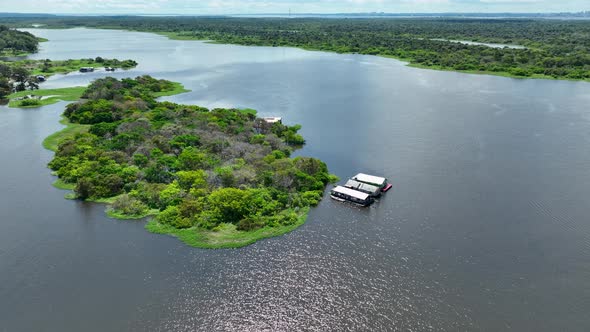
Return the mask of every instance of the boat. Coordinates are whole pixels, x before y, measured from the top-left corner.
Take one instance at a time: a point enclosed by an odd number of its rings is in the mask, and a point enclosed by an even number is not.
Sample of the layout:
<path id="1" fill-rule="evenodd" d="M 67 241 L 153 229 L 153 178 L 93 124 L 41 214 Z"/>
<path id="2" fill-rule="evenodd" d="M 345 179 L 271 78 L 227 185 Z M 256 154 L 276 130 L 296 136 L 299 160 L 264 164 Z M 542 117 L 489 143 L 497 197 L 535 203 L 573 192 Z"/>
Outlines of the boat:
<path id="1" fill-rule="evenodd" d="M 391 183 L 388 183 L 386 178 L 370 175 L 362 173 L 360 173 L 353 177 L 352 178 L 353 180 L 367 184 L 379 187 L 380 188 L 382 192 L 386 192 L 391 189 L 392 185 Z"/>
<path id="2" fill-rule="evenodd" d="M 331 190 L 330 197 L 338 201 L 342 202 L 347 201 L 359 205 L 363 206 L 367 206 L 371 205 L 374 201 L 373 197 L 369 194 L 352 189 L 341 186 L 336 186 Z"/>
<path id="3" fill-rule="evenodd" d="M 83 73 L 90 72 L 94 72 L 94 68 L 92 67 L 83 67 L 78 70 Z"/>
<path id="4" fill-rule="evenodd" d="M 352 189 L 366 193 L 372 196 L 373 197 L 377 197 L 381 196 L 382 191 L 380 187 L 350 179 L 345 183 L 344 187 Z"/>

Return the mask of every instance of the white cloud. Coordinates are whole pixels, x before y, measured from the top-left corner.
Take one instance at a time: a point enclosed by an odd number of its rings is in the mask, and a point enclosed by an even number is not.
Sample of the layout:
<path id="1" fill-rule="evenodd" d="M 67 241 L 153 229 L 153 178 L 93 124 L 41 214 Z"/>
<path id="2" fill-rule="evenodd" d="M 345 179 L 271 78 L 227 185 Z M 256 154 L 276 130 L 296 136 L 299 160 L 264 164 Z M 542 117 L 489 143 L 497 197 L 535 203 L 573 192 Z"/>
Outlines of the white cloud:
<path id="1" fill-rule="evenodd" d="M 0 12 L 71 13 L 144 13 L 215 14 L 242 13 L 283 13 L 291 10 L 298 13 L 357 12 L 369 12 L 373 11 L 394 12 L 467 12 L 526 11 L 531 12 L 554 11 L 571 11 L 590 10 L 590 0 L 564 0 L 560 1 L 544 0 L 299 0 L 159 0 L 6 0 L 0 0 Z"/>

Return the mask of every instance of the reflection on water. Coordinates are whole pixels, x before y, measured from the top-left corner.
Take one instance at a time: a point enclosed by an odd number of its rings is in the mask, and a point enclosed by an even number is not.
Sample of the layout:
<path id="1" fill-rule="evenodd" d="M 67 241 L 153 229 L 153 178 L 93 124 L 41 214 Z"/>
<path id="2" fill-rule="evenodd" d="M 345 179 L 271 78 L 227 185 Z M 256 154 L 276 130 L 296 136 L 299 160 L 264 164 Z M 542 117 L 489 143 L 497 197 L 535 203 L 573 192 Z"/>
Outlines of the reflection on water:
<path id="1" fill-rule="evenodd" d="M 392 178 L 395 187 L 370 208 L 361 209 L 326 199 L 310 213 L 308 223 L 295 232 L 236 250 L 204 250 L 188 248 L 173 238 L 146 233 L 142 223 L 108 220 L 101 205 L 64 200 L 62 192 L 50 186 L 52 178 L 45 166 L 52 154 L 39 146 L 42 139 L 59 128 L 58 118 L 66 103 L 28 110 L 0 109 L 0 272 L 0 321 L 6 331 L 139 331 L 380 330 L 397 331 L 450 330 L 589 330 L 587 316 L 590 300 L 590 233 L 587 198 L 590 190 L 590 125 L 587 105 L 590 87 L 587 83 L 513 79 L 413 69 L 393 60 L 359 55 L 341 55 L 282 48 L 228 46 L 189 41 L 172 41 L 156 35 L 116 31 L 74 29 L 70 30 L 38 30 L 37 34 L 50 40 L 34 58 L 69 59 L 101 56 L 138 60 L 138 68 L 110 75 L 122 77 L 146 74 L 181 82 L 193 92 L 166 98 L 179 103 L 257 108 L 261 115 L 281 115 L 287 123 L 300 123 L 308 145 L 296 153 L 321 158 L 341 178 L 362 171 Z M 43 84 L 47 88 L 82 85 L 107 73 L 56 75 Z"/>

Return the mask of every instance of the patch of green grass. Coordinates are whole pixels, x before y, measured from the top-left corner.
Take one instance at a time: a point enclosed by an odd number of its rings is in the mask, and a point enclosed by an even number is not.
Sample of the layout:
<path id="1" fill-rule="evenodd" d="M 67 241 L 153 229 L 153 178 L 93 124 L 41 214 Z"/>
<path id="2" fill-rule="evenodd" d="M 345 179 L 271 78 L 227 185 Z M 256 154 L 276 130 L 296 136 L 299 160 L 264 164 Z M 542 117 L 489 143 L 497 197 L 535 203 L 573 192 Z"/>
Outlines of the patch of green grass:
<path id="1" fill-rule="evenodd" d="M 60 142 L 67 138 L 72 137 L 78 133 L 83 133 L 88 131 L 90 125 L 85 125 L 70 123 L 66 118 L 62 118 L 60 122 L 66 126 L 65 128 L 49 136 L 44 140 L 42 144 L 44 148 L 56 152 Z"/>
<path id="2" fill-rule="evenodd" d="M 176 82 L 172 82 L 173 86 L 173 89 L 164 91 L 157 92 L 153 93 L 153 96 L 157 98 L 157 97 L 170 96 L 188 92 L 192 91 L 191 90 L 187 90 L 181 83 Z"/>
<path id="3" fill-rule="evenodd" d="M 409 67 L 441 71 L 456 72 L 468 74 L 487 75 L 503 77 L 521 79 L 537 79 L 556 80 L 579 81 L 590 81 L 589 79 L 578 79 L 563 77 L 558 78 L 542 74 L 533 74 L 522 76 L 517 75 L 507 72 L 479 71 L 481 70 L 462 70 L 449 68 L 445 68 L 440 66 L 429 66 L 420 64 L 410 63 L 406 65 Z M 387 58 L 395 58 L 389 56 Z"/>
<path id="4" fill-rule="evenodd" d="M 245 114 L 250 114 L 254 116 L 256 116 L 258 112 L 257 111 L 257 110 L 249 108 L 242 108 L 244 109 L 240 109 L 239 111 Z"/>
<path id="5" fill-rule="evenodd" d="M 65 199 L 70 200 L 76 200 L 77 198 L 75 193 L 71 192 L 64 195 L 64 197 Z"/>
<path id="6" fill-rule="evenodd" d="M 114 219 L 125 220 L 134 220 L 143 219 L 150 216 L 154 216 L 161 212 L 157 209 L 155 209 L 147 210 L 145 213 L 137 215 L 131 215 L 122 213 L 117 211 L 110 207 L 106 209 L 106 212 L 107 216 Z"/>
<path id="7" fill-rule="evenodd" d="M 238 248 L 252 244 L 260 240 L 283 235 L 292 231 L 303 225 L 307 218 L 309 208 L 305 208 L 300 211 L 299 218 L 295 224 L 286 226 L 266 227 L 252 231 L 238 231 L 235 225 L 231 224 L 222 224 L 214 230 L 207 230 L 196 227 L 185 229 L 178 229 L 171 226 L 160 224 L 155 219 L 146 224 L 146 229 L 151 232 L 157 234 L 166 234 L 176 237 L 186 244 L 194 247 L 211 249 Z"/>
<path id="8" fill-rule="evenodd" d="M 115 197 L 103 198 L 89 198 L 85 200 L 88 202 L 90 202 L 104 204 L 112 204 L 120 197 L 118 196 L 113 196 Z"/>
<path id="9" fill-rule="evenodd" d="M 26 56 L 30 54 L 30 53 L 22 51 L 7 50 L 4 50 L 0 51 L 0 56 L 13 57 L 17 57 Z"/>
<path id="10" fill-rule="evenodd" d="M 67 183 L 60 179 L 57 179 L 52 185 L 56 188 L 62 190 L 73 190 L 76 186 L 76 184 L 68 183 Z"/>
<path id="11" fill-rule="evenodd" d="M 10 99 L 9 107 L 16 108 L 34 108 L 48 105 L 56 103 L 60 101 L 78 101 L 86 89 L 85 87 L 71 87 L 69 88 L 49 89 L 31 90 L 23 91 L 11 94 L 6 98 Z M 23 97 L 28 95 L 46 97 L 46 98 L 39 100 L 39 104 L 33 105 L 22 105 L 23 100 L 16 100 L 14 99 Z"/>
<path id="12" fill-rule="evenodd" d="M 183 34 L 182 32 L 154 32 L 159 35 L 165 36 L 172 40 L 203 40 L 195 36 Z"/>

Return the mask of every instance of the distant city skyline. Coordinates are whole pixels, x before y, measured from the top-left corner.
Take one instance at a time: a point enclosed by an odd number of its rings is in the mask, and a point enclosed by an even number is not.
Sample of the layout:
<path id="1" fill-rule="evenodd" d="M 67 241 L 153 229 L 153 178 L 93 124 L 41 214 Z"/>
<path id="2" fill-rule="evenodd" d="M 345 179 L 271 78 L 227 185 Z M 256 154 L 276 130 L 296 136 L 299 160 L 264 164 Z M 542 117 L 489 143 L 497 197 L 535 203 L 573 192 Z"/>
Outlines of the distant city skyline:
<path id="1" fill-rule="evenodd" d="M 527 13 L 569 12 L 590 11 L 590 0 L 567 0 L 561 1 L 539 0 L 384 0 L 303 0 L 299 1 L 289 0 L 216 0 L 195 1 L 185 0 L 74 0 L 22 0 L 18 1 L 0 0 L 0 12 L 29 13 L 93 14 L 188 14 L 199 15 L 230 14 L 289 13 L 349 13 L 385 12 L 390 13 L 446 13 L 450 12 L 463 13 L 485 13 L 504 12 Z"/>

